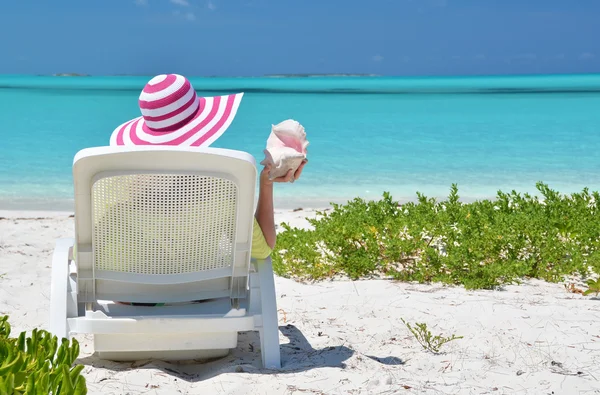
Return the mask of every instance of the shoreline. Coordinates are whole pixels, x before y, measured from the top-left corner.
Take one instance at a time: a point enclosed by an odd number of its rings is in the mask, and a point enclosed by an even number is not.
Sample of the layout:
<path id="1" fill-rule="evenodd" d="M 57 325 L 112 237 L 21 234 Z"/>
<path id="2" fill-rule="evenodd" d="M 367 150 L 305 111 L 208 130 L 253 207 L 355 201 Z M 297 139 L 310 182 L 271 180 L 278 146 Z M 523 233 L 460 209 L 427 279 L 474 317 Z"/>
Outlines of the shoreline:
<path id="1" fill-rule="evenodd" d="M 13 219 L 30 219 L 34 220 L 49 219 L 72 218 L 74 217 L 74 211 L 56 210 L 38 210 L 0 209 L 0 220 Z M 279 207 L 275 207 L 274 212 L 276 216 L 279 215 L 288 213 L 301 215 L 304 213 L 313 213 L 317 211 L 329 210 L 332 206 L 324 206 L 322 207 L 301 207 L 293 209 Z"/>
<path id="2" fill-rule="evenodd" d="M 418 193 L 440 202 L 447 200 L 453 183 L 449 181 L 448 185 L 432 184 L 406 184 L 399 186 L 371 185 L 367 184 L 355 185 L 351 188 L 347 186 L 307 185 L 296 185 L 290 186 L 283 183 L 275 193 L 274 202 L 275 208 L 279 210 L 310 209 L 322 209 L 337 204 L 343 205 L 357 198 L 367 201 L 377 201 L 382 199 L 385 192 L 389 193 L 394 201 L 400 204 L 415 203 L 419 202 Z M 74 208 L 74 201 L 73 197 L 41 196 L 19 196 L 15 194 L 11 196 L 0 196 L 0 212 L 11 211 L 72 212 Z M 522 196 L 527 194 L 533 197 L 542 198 L 535 182 L 520 182 L 494 187 L 487 185 L 473 185 L 457 183 L 458 189 L 459 201 L 466 204 L 485 200 L 496 201 L 499 191 L 505 194 L 510 194 L 514 191 Z M 586 188 L 591 192 L 600 191 L 600 184 L 592 182 L 586 184 L 578 182 L 569 183 L 543 182 L 543 184 L 562 195 L 569 195 L 582 192 Z"/>
<path id="3" fill-rule="evenodd" d="M 0 210 L 0 224 L 5 223 L 11 223 L 18 226 L 18 221 L 26 221 L 36 226 L 41 222 L 47 221 L 56 222 L 68 222 L 74 225 L 74 213 L 70 211 L 31 210 L 30 210 Z M 293 227 L 304 228 L 309 227 L 308 219 L 316 217 L 317 211 L 327 210 L 331 207 L 326 207 L 322 208 L 313 208 L 289 209 L 275 208 L 274 213 L 277 234 L 283 230 L 280 224 L 285 223 Z M 75 237 L 74 229 L 70 234 L 65 235 L 65 237 Z M 0 251 L 1 253 L 2 240 L 0 236 Z"/>
<path id="4" fill-rule="evenodd" d="M 55 219 L 66 218 L 70 218 L 74 216 L 74 213 L 71 211 L 63 211 L 41 210 L 10 210 L 0 209 L 0 220 L 26 219 L 29 220 Z"/>
<path id="5" fill-rule="evenodd" d="M 0 199 L 0 216 L 6 216 L 7 213 L 19 212 L 30 213 L 45 213 L 50 216 L 53 214 L 69 213 L 74 214 L 74 205 L 70 204 L 69 205 L 57 204 L 58 205 L 36 204 L 20 205 L 4 204 Z M 290 203 L 281 202 L 281 199 L 275 199 L 274 205 L 276 211 L 313 210 L 319 210 L 332 207 L 332 203 L 345 204 L 348 200 L 352 200 L 353 198 L 349 199 L 320 199 L 312 201 L 293 201 Z"/>

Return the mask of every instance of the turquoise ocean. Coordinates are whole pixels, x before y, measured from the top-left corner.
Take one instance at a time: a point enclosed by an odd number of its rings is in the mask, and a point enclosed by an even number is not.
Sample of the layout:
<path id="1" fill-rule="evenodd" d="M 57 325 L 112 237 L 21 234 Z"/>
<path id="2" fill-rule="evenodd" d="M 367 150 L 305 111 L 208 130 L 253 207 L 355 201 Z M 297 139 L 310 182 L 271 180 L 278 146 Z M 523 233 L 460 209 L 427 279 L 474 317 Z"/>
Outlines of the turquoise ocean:
<path id="1" fill-rule="evenodd" d="M 248 151 L 259 161 L 272 124 L 293 117 L 305 126 L 309 141 L 309 163 L 299 183 L 276 186 L 276 206 L 285 208 L 326 206 L 329 202 L 343 202 L 356 196 L 376 199 L 386 190 L 400 201 L 415 200 L 417 191 L 436 197 L 446 196 L 452 183 L 457 183 L 463 200 L 494 197 L 498 189 L 535 193 L 535 183 L 541 180 L 563 193 L 578 191 L 586 186 L 594 190 L 600 189 L 600 75 L 556 75 L 552 76 L 454 77 L 442 78 L 340 77 L 254 78 L 190 78 L 199 95 L 210 96 L 244 91 L 245 95 L 233 124 L 213 146 Z M 139 115 L 136 99 L 149 77 L 65 77 L 4 75 L 0 79 L 0 209 L 72 210 L 71 162 L 77 151 L 86 147 L 107 145 L 111 133 L 116 126 Z"/>

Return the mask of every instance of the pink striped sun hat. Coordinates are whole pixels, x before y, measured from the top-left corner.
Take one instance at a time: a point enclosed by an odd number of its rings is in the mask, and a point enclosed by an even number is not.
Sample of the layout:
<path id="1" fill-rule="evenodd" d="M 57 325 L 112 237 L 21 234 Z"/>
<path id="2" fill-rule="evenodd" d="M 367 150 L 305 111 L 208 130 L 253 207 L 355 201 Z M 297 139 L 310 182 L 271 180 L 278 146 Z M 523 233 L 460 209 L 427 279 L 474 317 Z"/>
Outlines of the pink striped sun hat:
<path id="1" fill-rule="evenodd" d="M 110 138 L 110 145 L 151 145 L 208 146 L 221 136 L 230 125 L 234 118 L 242 98 L 243 93 L 212 97 L 198 97 L 192 85 L 188 79 L 180 75 L 173 74 L 155 76 L 147 83 L 139 97 L 139 105 L 142 116 L 126 122 L 115 129 Z"/>

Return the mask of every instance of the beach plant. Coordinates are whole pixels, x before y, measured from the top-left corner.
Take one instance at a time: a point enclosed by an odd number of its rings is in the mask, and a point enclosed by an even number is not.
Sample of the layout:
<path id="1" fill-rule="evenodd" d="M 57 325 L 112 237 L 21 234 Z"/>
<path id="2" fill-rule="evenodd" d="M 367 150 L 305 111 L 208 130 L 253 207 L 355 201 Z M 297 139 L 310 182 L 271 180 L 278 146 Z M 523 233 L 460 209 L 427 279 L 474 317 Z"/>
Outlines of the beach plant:
<path id="1" fill-rule="evenodd" d="M 591 279 L 587 281 L 587 283 L 588 289 L 582 293 L 586 296 L 593 294 L 595 294 L 596 297 L 600 294 L 600 278 L 594 280 Z"/>
<path id="2" fill-rule="evenodd" d="M 415 323 L 414 326 L 407 322 L 402 318 L 401 319 L 419 343 L 424 349 L 433 353 L 439 353 L 442 346 L 451 341 L 464 338 L 462 336 L 458 336 L 454 335 L 447 337 L 440 336 L 442 334 L 433 336 L 431 332 L 428 328 L 426 323 Z"/>
<path id="3" fill-rule="evenodd" d="M 17 338 L 10 338 L 11 327 L 8 321 L 8 316 L 3 316 L 0 320 L 0 394 L 17 394 L 36 395 L 40 394 L 67 395 L 82 395 L 87 393 L 86 380 L 81 374 L 84 365 L 73 365 L 79 353 L 79 344 L 74 338 L 71 343 L 65 338 L 59 343 L 58 338 L 47 331 L 34 329 L 28 337 L 26 332 L 21 332 Z"/>
<path id="4" fill-rule="evenodd" d="M 488 199 L 467 203 L 460 201 L 457 186 L 452 184 L 448 197 L 441 201 L 417 193 L 417 201 L 400 204 L 385 192 L 381 200 L 372 201 L 356 198 L 344 204 L 333 204 L 331 210 L 317 212 L 316 218 L 309 219 L 310 229 L 300 229 L 283 224 L 273 256 L 274 270 L 279 275 L 302 281 L 312 281 L 338 277 L 354 279 L 375 278 L 389 278 L 402 281 L 437 282 L 464 286 L 469 289 L 491 288 L 510 283 L 517 283 L 526 278 L 536 278 L 554 282 L 562 281 L 566 275 L 578 274 L 584 277 L 600 272 L 600 195 L 585 188 L 582 192 L 562 195 L 541 182 L 536 184 L 538 197 L 513 191 L 509 193 L 499 191 L 495 199 Z"/>

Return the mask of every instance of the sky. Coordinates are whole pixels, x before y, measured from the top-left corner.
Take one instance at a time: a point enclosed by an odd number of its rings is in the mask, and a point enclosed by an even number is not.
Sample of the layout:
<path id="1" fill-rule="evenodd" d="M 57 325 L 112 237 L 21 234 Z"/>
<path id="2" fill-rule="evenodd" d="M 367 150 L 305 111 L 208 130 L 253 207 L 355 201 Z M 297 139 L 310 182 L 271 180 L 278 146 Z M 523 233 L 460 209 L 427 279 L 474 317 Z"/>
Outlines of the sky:
<path id="1" fill-rule="evenodd" d="M 190 76 L 259 76 L 269 74 L 321 73 L 359 73 L 389 75 L 455 75 L 577 73 L 600 72 L 600 0 L 95 0 L 11 0 L 0 3 L 0 74 L 46 74 L 73 72 L 96 75 L 181 73 Z"/>

